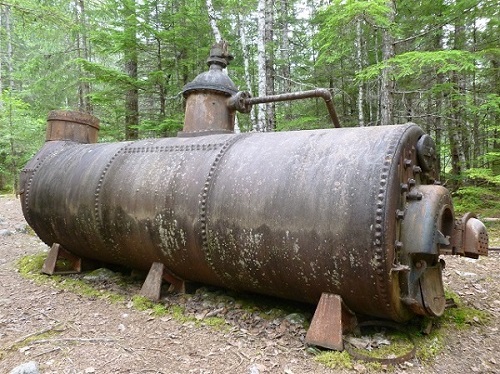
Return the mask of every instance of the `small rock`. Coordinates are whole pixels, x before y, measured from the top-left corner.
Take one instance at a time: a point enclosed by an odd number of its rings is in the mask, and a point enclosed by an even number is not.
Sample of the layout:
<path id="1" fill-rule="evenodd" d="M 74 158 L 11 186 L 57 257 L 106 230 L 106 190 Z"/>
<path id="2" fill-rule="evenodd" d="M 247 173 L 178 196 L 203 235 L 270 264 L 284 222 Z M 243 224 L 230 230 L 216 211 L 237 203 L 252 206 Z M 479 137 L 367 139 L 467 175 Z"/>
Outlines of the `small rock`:
<path id="1" fill-rule="evenodd" d="M 467 272 L 456 270 L 455 269 L 455 273 L 460 276 L 465 277 L 473 277 L 477 276 L 477 274 L 472 272 Z"/>
<path id="2" fill-rule="evenodd" d="M 91 272 L 83 277 L 83 279 L 90 281 L 101 281 L 113 279 L 115 276 L 116 278 L 116 273 L 108 269 L 104 268 L 100 268 Z"/>
<path id="3" fill-rule="evenodd" d="M 27 224 L 19 224 L 15 226 L 15 228 L 16 232 L 23 233 L 25 234 L 29 232 Z"/>
<path id="4" fill-rule="evenodd" d="M 36 362 L 32 361 L 18 366 L 11 371 L 10 374 L 40 374 Z"/>
<path id="5" fill-rule="evenodd" d="M 13 234 L 12 231 L 5 229 L 1 229 L 0 232 L 0 236 L 9 236 Z"/>
<path id="6" fill-rule="evenodd" d="M 24 346 L 26 347 L 21 347 L 19 350 L 20 353 L 24 353 L 27 354 L 29 353 L 25 353 L 31 349 L 31 347 L 29 346 Z"/>
<path id="7" fill-rule="evenodd" d="M 358 373 L 362 373 L 362 374 L 367 372 L 367 368 L 363 365 L 358 363 L 355 363 L 353 367 L 354 370 Z"/>
<path id="8" fill-rule="evenodd" d="M 254 364 L 248 369 L 250 370 L 249 373 L 252 374 L 259 374 L 265 372 L 267 369 L 267 367 L 261 364 Z"/>
<path id="9" fill-rule="evenodd" d="M 289 323 L 293 324 L 297 324 L 302 325 L 305 321 L 306 319 L 304 315 L 300 313 L 294 313 L 287 315 L 285 318 Z"/>

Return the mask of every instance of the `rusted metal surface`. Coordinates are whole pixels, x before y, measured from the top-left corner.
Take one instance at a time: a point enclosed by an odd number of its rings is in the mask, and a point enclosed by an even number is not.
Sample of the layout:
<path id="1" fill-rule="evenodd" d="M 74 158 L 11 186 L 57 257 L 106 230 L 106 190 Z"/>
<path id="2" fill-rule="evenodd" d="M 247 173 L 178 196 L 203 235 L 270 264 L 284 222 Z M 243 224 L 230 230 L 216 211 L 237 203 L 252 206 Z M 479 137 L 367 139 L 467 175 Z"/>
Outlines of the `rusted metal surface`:
<path id="1" fill-rule="evenodd" d="M 183 131 L 179 133 L 179 136 L 196 136 L 212 134 L 228 133 L 232 133 L 234 129 L 235 119 L 235 110 L 227 105 L 228 98 L 237 94 L 238 90 L 232 81 L 223 69 L 228 65 L 232 58 L 227 49 L 227 43 L 221 42 L 214 45 L 211 50 L 210 56 L 207 61 L 209 67 L 208 71 L 200 74 L 191 82 L 185 85 L 183 89 L 183 94 L 186 99 L 186 105 L 184 126 Z"/>
<path id="2" fill-rule="evenodd" d="M 442 187 L 427 184 L 433 179 L 432 170 L 421 171 L 415 146 L 424 133 L 417 125 L 409 125 L 272 133 L 227 134 L 147 140 L 108 144 L 80 144 L 58 141 L 48 142 L 22 173 L 22 204 L 27 221 L 46 244 L 59 243 L 77 256 L 147 270 L 157 261 L 175 278 L 316 303 L 324 292 L 339 295 L 353 312 L 401 321 L 411 318 L 415 314 L 440 315 L 441 302 L 429 302 L 444 293 L 440 279 L 439 249 L 447 243 L 437 232 L 454 235 L 457 231 L 448 229 L 454 217 L 448 192 Z M 422 245 L 414 246 L 411 241 L 419 239 Z"/>
<path id="3" fill-rule="evenodd" d="M 99 129 L 99 120 L 94 116 L 84 113 L 72 111 L 57 110 L 49 113 L 47 122 L 46 141 L 69 141 L 83 143 L 96 143 Z"/>
<path id="4" fill-rule="evenodd" d="M 210 69 L 185 86 L 186 114 L 184 129 L 179 137 L 97 145 L 98 120 L 94 117 L 73 112 L 50 113 L 46 144 L 21 172 L 21 201 L 26 220 L 42 240 L 50 246 L 56 243 L 76 256 L 151 271 L 144 293 L 156 299 L 163 278 L 178 290 L 184 289 L 186 280 L 313 303 L 317 303 L 324 294 L 334 295 L 356 313 L 405 322 L 415 315 L 438 316 L 443 313 L 445 303 L 440 254 L 456 254 L 474 257 L 487 254 L 488 238 L 484 225 L 471 214 L 456 222 L 450 193 L 436 181 L 436 153 L 434 141 L 415 124 L 291 132 L 233 134 L 235 111 L 248 112 L 253 104 L 323 96 L 335 126 L 339 126 L 328 89 L 256 98 L 238 90 L 223 70 L 231 58 L 223 41 L 213 47 L 208 62 Z M 318 326 L 334 322 L 321 317 Z"/>

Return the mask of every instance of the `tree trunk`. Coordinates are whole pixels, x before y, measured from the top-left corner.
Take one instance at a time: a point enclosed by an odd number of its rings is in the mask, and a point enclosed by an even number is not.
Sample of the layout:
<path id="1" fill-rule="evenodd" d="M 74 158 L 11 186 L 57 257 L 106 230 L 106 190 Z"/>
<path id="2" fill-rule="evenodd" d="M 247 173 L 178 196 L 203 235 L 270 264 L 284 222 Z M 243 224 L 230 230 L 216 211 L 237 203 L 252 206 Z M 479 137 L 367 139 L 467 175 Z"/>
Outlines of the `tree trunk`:
<path id="1" fill-rule="evenodd" d="M 288 0 L 280 0 L 281 14 L 281 32 L 280 30 L 281 38 L 280 57 L 281 77 L 282 81 L 281 90 L 284 93 L 291 93 L 291 80 L 290 52 L 289 29 L 289 21 L 290 13 Z M 288 123 L 292 118 L 290 110 L 290 102 L 286 102 L 283 104 L 284 110 L 284 118 Z"/>
<path id="2" fill-rule="evenodd" d="M 495 83 L 495 87 L 494 92 L 498 95 L 500 95 L 500 67 L 499 63 L 496 59 L 492 58 L 490 62 L 492 69 L 496 72 L 492 78 Z M 500 132 L 497 126 L 492 132 L 493 143 L 492 146 L 492 151 L 497 153 L 500 155 Z M 493 159 L 491 164 L 491 168 L 494 176 L 500 175 L 500 156 L 498 156 Z M 492 118 L 491 123 L 500 123 L 500 119 L 496 111 L 492 111 L 490 115 Z"/>
<path id="3" fill-rule="evenodd" d="M 274 61 L 274 51 L 272 48 L 272 43 L 274 39 L 274 0 L 267 0 L 265 11 L 265 49 L 266 51 L 265 56 L 266 84 L 266 95 L 275 95 L 274 85 L 275 83 L 274 76 L 275 78 Z M 275 103 L 267 103 L 266 108 L 267 115 L 266 131 L 273 131 L 276 126 Z"/>
<path id="4" fill-rule="evenodd" d="M 258 25 L 257 48 L 258 90 L 258 96 L 265 96 L 267 92 L 266 89 L 267 85 L 266 54 L 266 34 L 265 30 L 266 24 L 266 0 L 259 0 L 257 13 L 258 15 Z M 259 131 L 265 131 L 266 127 L 266 104 L 258 104 L 258 110 L 257 123 L 254 130 Z"/>
<path id="5" fill-rule="evenodd" d="M 3 102 L 1 97 L 3 93 L 3 60 L 1 57 L 3 54 L 3 45 L 0 38 L 0 110 L 2 110 L 3 106 Z M 4 6 L 0 4 L 0 30 L 2 30 L 2 26 L 3 26 L 2 22 L 4 10 Z M 2 189 L 2 185 L 1 176 L 0 174 L 0 190 Z"/>
<path id="6" fill-rule="evenodd" d="M 137 28 L 136 7 L 135 0 L 126 0 L 123 2 L 124 10 L 124 29 L 125 41 L 124 56 L 125 72 L 131 80 L 130 87 L 125 93 L 125 136 L 126 140 L 131 140 L 138 139 L 139 135 L 138 125 L 139 123 L 139 101 L 138 88 L 136 84 L 138 76 L 138 55 Z"/>
<path id="7" fill-rule="evenodd" d="M 391 76 L 391 67 L 386 67 L 382 70 L 381 79 L 381 97 L 380 102 L 381 112 L 380 125 L 389 125 L 393 124 L 393 94 L 395 86 L 394 80 Z M 395 15 L 395 10 L 393 1 L 391 0 L 386 3 L 390 10 L 388 17 L 389 26 L 384 28 L 382 32 L 382 61 L 386 61 L 395 56 L 394 43 L 394 39 L 391 33 L 390 26 L 394 23 Z"/>
<path id="8" fill-rule="evenodd" d="M 356 24 L 357 41 L 356 52 L 356 57 L 357 69 L 359 73 L 363 68 L 362 51 L 362 20 L 358 17 Z M 358 126 L 363 127 L 365 124 L 363 109 L 364 97 L 364 91 L 363 82 L 358 82 L 358 96 L 357 100 L 358 114 Z"/>
<path id="9" fill-rule="evenodd" d="M 463 79 L 458 72 L 453 72 L 451 76 L 451 81 L 453 85 L 453 91 L 450 98 L 451 102 L 451 108 L 453 121 L 452 122 L 448 129 L 452 167 L 452 173 L 455 178 L 453 184 L 452 188 L 456 188 L 459 187 L 462 174 L 466 167 L 466 157 L 464 151 L 465 147 L 462 143 L 463 139 L 464 126 L 466 126 L 463 110 L 463 104 L 462 96 L 465 90 Z M 463 25 L 459 24 L 460 20 L 458 20 L 455 26 L 454 41 L 454 49 L 460 49 L 463 44 L 463 37 L 464 29 Z"/>
<path id="10" fill-rule="evenodd" d="M 250 55 L 248 47 L 246 32 L 246 26 L 245 19 L 237 15 L 238 28 L 239 32 L 241 47 L 243 52 L 244 74 L 246 86 L 246 91 L 251 92 L 252 90 L 252 83 L 250 71 Z M 255 106 L 252 106 L 250 114 L 250 118 L 252 129 L 256 129 L 258 121 L 256 113 Z"/>
<path id="11" fill-rule="evenodd" d="M 88 48 L 85 8 L 84 0 L 75 0 L 75 22 L 79 27 L 75 36 L 76 42 L 77 56 L 86 60 L 86 61 L 90 61 L 90 56 Z M 79 66 L 78 71 L 79 75 L 78 86 L 79 110 L 88 113 L 92 113 L 92 107 L 89 99 L 90 91 L 90 84 L 85 78 L 85 74 Z"/>
<path id="12" fill-rule="evenodd" d="M 14 127 L 12 96 L 14 90 L 13 67 L 12 31 L 10 6 L 5 6 L 5 10 L 4 14 L 7 48 L 7 54 L 6 58 L 8 74 L 9 89 L 8 93 L 9 97 L 7 108 L 5 108 L 7 112 L 6 114 L 9 131 L 9 145 L 11 158 L 9 168 L 10 176 L 12 180 L 13 191 L 17 197 L 18 191 L 18 179 L 17 150 L 15 146 Z"/>
<path id="13" fill-rule="evenodd" d="M 213 6 L 212 0 L 206 0 L 206 4 L 209 18 L 210 25 L 212 29 L 216 43 L 218 43 L 222 41 L 222 39 L 220 31 L 217 25 L 217 18 L 215 10 Z"/>

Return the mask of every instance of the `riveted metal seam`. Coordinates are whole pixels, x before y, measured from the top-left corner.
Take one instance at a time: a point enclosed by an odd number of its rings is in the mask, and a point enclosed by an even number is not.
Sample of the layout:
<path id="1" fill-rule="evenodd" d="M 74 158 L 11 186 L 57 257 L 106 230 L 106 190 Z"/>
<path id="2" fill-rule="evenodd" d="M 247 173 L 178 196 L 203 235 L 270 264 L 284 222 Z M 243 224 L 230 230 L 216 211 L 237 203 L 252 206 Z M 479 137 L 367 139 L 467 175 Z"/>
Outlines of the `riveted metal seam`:
<path id="1" fill-rule="evenodd" d="M 130 143 L 126 145 L 119 148 L 109 160 L 106 164 L 102 171 L 97 184 L 94 195 L 94 218 L 96 223 L 98 227 L 102 227 L 102 221 L 99 212 L 100 202 L 99 204 L 100 199 L 100 195 L 105 177 L 109 169 L 116 158 L 122 153 L 127 153 L 127 148 L 131 147 L 135 143 Z"/>
<path id="2" fill-rule="evenodd" d="M 32 169 L 33 171 L 26 185 L 25 196 L 24 200 L 25 208 L 25 216 L 26 220 L 31 227 L 33 227 L 33 223 L 31 221 L 29 203 L 30 193 L 32 184 L 35 176 L 41 168 L 44 163 L 48 160 L 54 157 L 65 149 L 69 146 L 74 145 L 74 143 L 65 142 L 63 146 L 51 153 L 42 158 L 36 165 L 35 168 Z M 26 170 L 28 169 L 23 169 Z"/>
<path id="3" fill-rule="evenodd" d="M 124 149 L 122 153 L 147 153 L 170 152 L 184 152 L 199 151 L 216 150 L 221 147 L 225 146 L 225 143 L 206 143 L 202 144 L 175 145 L 165 146 L 157 146 L 135 147 L 130 146 Z"/>
<path id="4" fill-rule="evenodd" d="M 383 237 L 384 225 L 382 224 L 385 220 L 385 207 L 387 199 L 389 177 L 393 175 L 390 173 L 391 169 L 398 166 L 394 164 L 394 156 L 399 144 L 405 133 L 416 126 L 410 125 L 395 133 L 389 142 L 380 176 L 378 194 L 376 200 L 376 212 L 375 219 L 376 223 L 372 238 L 375 252 L 374 257 L 376 264 L 376 277 L 378 293 L 381 299 L 382 305 L 390 316 L 391 312 L 391 305 L 386 287 L 389 274 L 386 270 L 385 264 L 386 262 L 387 248 L 384 248 Z"/>
<path id="5" fill-rule="evenodd" d="M 222 147 L 214 159 L 200 195 L 199 210 L 199 219 L 201 226 L 202 250 L 205 254 L 205 257 L 209 266 L 222 281 L 222 277 L 217 269 L 214 265 L 208 242 L 207 209 L 209 192 L 213 185 L 213 181 L 216 175 L 218 166 L 226 153 L 232 145 L 233 145 L 239 140 L 245 137 L 249 136 L 249 134 L 239 134 L 223 143 Z"/>

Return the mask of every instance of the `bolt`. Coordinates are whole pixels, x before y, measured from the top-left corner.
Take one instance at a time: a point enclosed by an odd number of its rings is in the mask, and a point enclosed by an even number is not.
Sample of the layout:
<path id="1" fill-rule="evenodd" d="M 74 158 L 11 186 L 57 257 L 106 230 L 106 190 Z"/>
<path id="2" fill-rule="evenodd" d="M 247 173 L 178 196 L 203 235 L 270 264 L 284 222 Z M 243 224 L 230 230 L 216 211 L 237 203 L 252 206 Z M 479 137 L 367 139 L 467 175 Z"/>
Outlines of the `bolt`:
<path id="1" fill-rule="evenodd" d="M 399 241 L 396 241 L 395 243 L 395 247 L 397 251 L 401 250 L 403 247 L 403 243 Z"/>
<path id="2" fill-rule="evenodd" d="M 415 186 L 416 184 L 416 180 L 412 178 L 410 178 L 408 179 L 408 183 L 410 187 L 410 188 Z"/>
<path id="3" fill-rule="evenodd" d="M 404 167 L 407 168 L 411 166 L 412 164 L 412 160 L 410 159 L 405 159 L 404 162 Z"/>
<path id="4" fill-rule="evenodd" d="M 415 166 L 417 165 L 413 166 L 413 172 L 414 174 L 418 174 L 422 172 L 422 168 L 419 166 Z"/>
<path id="5" fill-rule="evenodd" d="M 423 194 L 419 192 L 413 191 L 415 192 L 411 192 L 406 196 L 408 200 L 422 200 L 423 196 Z"/>
<path id="6" fill-rule="evenodd" d="M 400 209 L 396 210 L 396 215 L 397 219 L 401 220 L 404 219 L 405 215 L 405 211 L 403 210 L 398 210 Z"/>
<path id="7" fill-rule="evenodd" d="M 409 192 L 408 191 L 409 189 L 408 184 L 402 183 L 401 184 L 401 193 Z"/>

